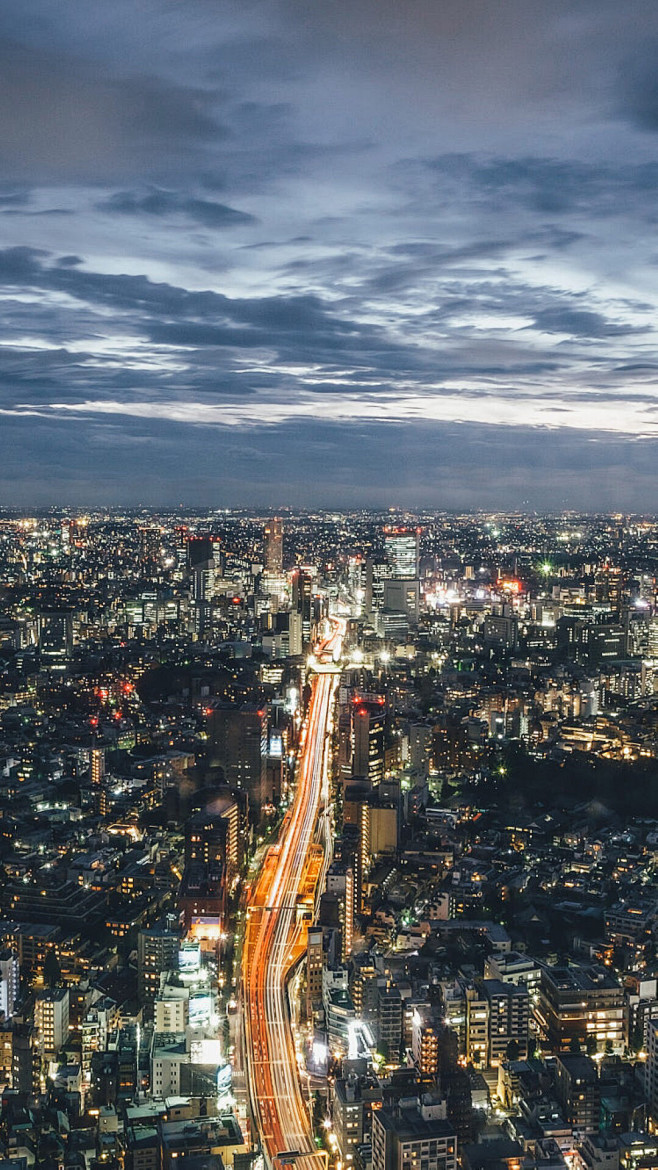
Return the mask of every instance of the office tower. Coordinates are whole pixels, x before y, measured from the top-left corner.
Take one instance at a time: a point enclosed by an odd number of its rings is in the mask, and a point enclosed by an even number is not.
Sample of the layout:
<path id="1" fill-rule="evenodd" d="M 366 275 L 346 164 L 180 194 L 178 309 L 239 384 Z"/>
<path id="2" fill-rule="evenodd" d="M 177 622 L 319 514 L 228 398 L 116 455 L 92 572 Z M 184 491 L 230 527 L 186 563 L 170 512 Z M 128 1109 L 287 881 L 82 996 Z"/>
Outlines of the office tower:
<path id="1" fill-rule="evenodd" d="M 417 579 L 419 574 L 419 530 L 410 528 L 385 528 L 384 543 L 386 556 L 390 569 L 391 577 L 396 578 Z"/>
<path id="2" fill-rule="evenodd" d="M 384 704 L 364 700 L 354 703 L 352 713 L 352 736 L 353 746 L 352 775 L 367 779 L 373 784 L 377 784 L 384 778 L 385 758 L 385 722 L 386 714 Z"/>
<path id="3" fill-rule="evenodd" d="M 483 636 L 485 648 L 489 649 L 507 651 L 515 649 L 518 644 L 518 620 L 512 609 L 507 603 L 497 608 L 497 612 L 486 615 L 483 626 Z"/>
<path id="4" fill-rule="evenodd" d="M 384 608 L 397 613 L 402 613 L 412 620 L 417 620 L 420 607 L 420 582 L 416 579 L 396 577 L 392 577 L 384 581 Z"/>
<path id="5" fill-rule="evenodd" d="M 268 717 L 266 709 L 250 704 L 239 706 L 226 703 L 214 705 L 208 717 L 209 764 L 222 768 L 226 785 L 243 790 L 248 795 L 250 818 L 258 820 L 263 806 L 268 801 L 267 776 Z"/>
<path id="6" fill-rule="evenodd" d="M 391 565 L 386 561 L 375 561 L 368 559 L 366 563 L 364 607 L 366 614 L 372 614 L 384 608 L 384 595 L 386 583 L 392 576 Z"/>
<path id="7" fill-rule="evenodd" d="M 139 528 L 139 558 L 141 566 L 146 575 L 153 575 L 157 573 L 160 559 L 161 537 L 160 529 L 152 525 L 144 525 Z"/>
<path id="8" fill-rule="evenodd" d="M 57 1054 L 67 1041 L 69 1033 L 69 988 L 57 988 L 41 992 L 36 996 L 34 1014 L 35 1025 L 39 1032 L 42 1044 L 44 1057 L 53 1060 Z"/>
<path id="9" fill-rule="evenodd" d="M 302 652 L 306 652 L 310 644 L 313 622 L 312 589 L 312 577 L 302 569 L 298 569 L 293 573 L 292 582 L 292 615 L 297 614 L 301 620 L 301 634 Z"/>
<path id="10" fill-rule="evenodd" d="M 406 1170 L 417 1165 L 424 1170 L 457 1170 L 457 1138 L 452 1124 L 445 1119 L 445 1109 L 440 1105 L 427 1104 L 407 1099 L 394 1107 L 383 1107 L 373 1112 L 372 1137 L 372 1170 Z"/>
<path id="11" fill-rule="evenodd" d="M 265 568 L 268 573 L 281 574 L 283 565 L 283 523 L 280 518 L 275 517 L 266 523 L 264 530 L 265 544 Z"/>
<path id="12" fill-rule="evenodd" d="M 161 973 L 176 966 L 180 939 L 178 933 L 163 926 L 147 929 L 143 929 L 138 932 L 137 947 L 138 999 L 141 1006 L 151 1007 L 159 990 Z"/>
<path id="13" fill-rule="evenodd" d="M 187 567 L 189 571 L 205 569 L 222 570 L 222 551 L 221 538 L 208 534 L 207 535 L 188 537 L 186 542 L 187 554 Z"/>
<path id="14" fill-rule="evenodd" d="M 351 955 L 353 937 L 355 900 L 354 877 L 352 868 L 346 861 L 334 860 L 327 871 L 326 888 L 328 893 L 335 895 L 338 901 L 342 938 L 342 957 L 344 961 Z"/>
<path id="15" fill-rule="evenodd" d="M 59 669 L 64 669 L 66 663 L 71 656 L 73 648 L 73 615 L 71 611 L 63 610 L 50 610 L 41 612 L 38 619 L 38 628 L 39 648 L 44 664 Z"/>

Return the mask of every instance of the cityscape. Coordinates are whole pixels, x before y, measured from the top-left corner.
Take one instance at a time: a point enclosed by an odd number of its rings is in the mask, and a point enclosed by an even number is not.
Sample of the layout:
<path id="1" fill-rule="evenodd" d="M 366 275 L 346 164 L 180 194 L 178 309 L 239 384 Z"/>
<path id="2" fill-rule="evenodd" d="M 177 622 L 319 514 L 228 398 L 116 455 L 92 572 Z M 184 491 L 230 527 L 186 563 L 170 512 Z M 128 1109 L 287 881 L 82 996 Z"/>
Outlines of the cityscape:
<path id="1" fill-rule="evenodd" d="M 0 3 L 0 1170 L 658 1170 L 658 2 L 646 0 L 5 0 Z"/>
<path id="2" fill-rule="evenodd" d="M 0 513 L 0 1008 L 1 1137 L 6 1170 L 42 1165 L 85 1170 L 240 1170 L 294 1166 L 332 1170 L 598 1170 L 641 1170 L 658 1165 L 658 520 L 645 515 L 404 512 L 92 511 L 50 510 Z"/>

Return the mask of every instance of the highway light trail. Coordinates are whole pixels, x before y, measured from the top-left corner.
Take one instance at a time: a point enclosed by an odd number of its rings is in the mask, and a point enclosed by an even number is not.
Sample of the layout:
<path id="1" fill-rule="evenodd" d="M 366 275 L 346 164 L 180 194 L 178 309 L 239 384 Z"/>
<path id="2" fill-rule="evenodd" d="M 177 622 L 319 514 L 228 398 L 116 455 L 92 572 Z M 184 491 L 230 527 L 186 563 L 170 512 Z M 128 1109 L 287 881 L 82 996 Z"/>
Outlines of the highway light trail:
<path id="1" fill-rule="evenodd" d="M 245 1017 L 245 1038 L 247 1073 L 252 1108 L 266 1158 L 270 1166 L 278 1153 L 294 1150 L 305 1156 L 316 1153 L 309 1114 L 303 1098 L 286 991 L 291 970 L 304 952 L 306 925 L 298 903 L 312 850 L 321 804 L 328 794 L 328 735 L 340 671 L 332 665 L 340 655 L 346 622 L 332 618 L 333 633 L 315 649 L 319 667 L 311 682 L 312 690 L 298 764 L 295 798 L 283 824 L 277 844 L 270 849 L 250 907 L 244 951 L 242 994 Z M 323 834 L 326 849 L 330 848 L 327 834 Z"/>

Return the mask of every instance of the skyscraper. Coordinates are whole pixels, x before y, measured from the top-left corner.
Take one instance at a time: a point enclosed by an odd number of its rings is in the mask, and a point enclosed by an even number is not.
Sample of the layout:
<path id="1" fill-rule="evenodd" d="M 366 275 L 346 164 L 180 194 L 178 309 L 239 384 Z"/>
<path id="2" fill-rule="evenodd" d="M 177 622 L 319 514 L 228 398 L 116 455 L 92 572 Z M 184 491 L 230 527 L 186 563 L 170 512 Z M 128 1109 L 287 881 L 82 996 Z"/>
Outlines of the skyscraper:
<path id="1" fill-rule="evenodd" d="M 283 522 L 279 517 L 275 517 L 266 523 L 264 530 L 265 544 L 265 567 L 268 573 L 281 573 L 283 565 Z"/>
<path id="2" fill-rule="evenodd" d="M 268 801 L 267 782 L 267 739 L 268 721 L 266 709 L 250 704 L 239 706 L 226 703 L 217 705 L 211 710 L 208 721 L 209 751 L 210 764 L 223 768 L 225 784 L 246 791 L 249 800 L 250 816 L 258 820 L 262 806 Z"/>
<path id="3" fill-rule="evenodd" d="M 385 764 L 385 731 L 386 711 L 383 703 L 369 701 L 364 699 L 354 703 L 352 714 L 352 734 L 353 748 L 352 775 L 365 778 L 377 785 L 384 778 Z"/>
<path id="4" fill-rule="evenodd" d="M 419 530 L 413 528 L 398 527 L 385 529 L 384 542 L 386 555 L 392 577 L 399 578 L 414 579 L 418 577 L 419 569 Z"/>
<path id="5" fill-rule="evenodd" d="M 312 577 L 301 569 L 297 569 L 293 575 L 292 588 L 292 606 L 293 614 L 299 615 L 301 619 L 301 629 L 302 651 L 306 650 L 310 643 L 313 618 L 312 595 Z"/>

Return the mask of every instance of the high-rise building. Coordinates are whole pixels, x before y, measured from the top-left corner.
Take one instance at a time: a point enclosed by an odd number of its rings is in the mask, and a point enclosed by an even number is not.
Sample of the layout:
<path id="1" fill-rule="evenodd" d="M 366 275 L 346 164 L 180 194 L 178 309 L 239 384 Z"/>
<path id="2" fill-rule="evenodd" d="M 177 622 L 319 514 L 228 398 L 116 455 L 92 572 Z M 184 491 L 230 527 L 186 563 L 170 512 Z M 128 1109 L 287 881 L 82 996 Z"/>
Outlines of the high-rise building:
<path id="1" fill-rule="evenodd" d="M 185 864 L 198 863 L 211 867 L 226 866 L 226 879 L 230 887 L 242 868 L 245 845 L 243 834 L 242 820 L 238 803 L 234 797 L 226 795 L 213 800 L 212 807 L 197 813 L 187 821 L 185 828 Z"/>
<path id="2" fill-rule="evenodd" d="M 0 950 L 0 1013 L 4 1014 L 5 1019 L 11 1018 L 19 994 L 20 970 L 18 956 L 12 949 Z"/>
<path id="3" fill-rule="evenodd" d="M 40 1083 L 41 1051 L 41 1040 L 38 1028 L 27 1023 L 14 1022 L 12 1026 L 12 1089 L 31 1095 L 38 1092 Z"/>
<path id="4" fill-rule="evenodd" d="M 268 725 L 267 709 L 250 704 L 236 705 L 220 702 L 212 708 L 208 717 L 209 763 L 222 768 L 225 782 L 231 788 L 235 787 L 247 793 L 249 804 L 249 813 L 252 820 L 258 820 L 263 806 L 271 799 L 267 787 Z"/>
<path id="5" fill-rule="evenodd" d="M 139 530 L 139 552 L 140 564 L 144 572 L 148 575 L 156 574 L 159 567 L 161 541 L 161 532 L 159 528 L 153 525 L 142 525 Z"/>
<path id="6" fill-rule="evenodd" d="M 648 1021 L 647 1032 L 647 1059 L 645 1067 L 645 1092 L 649 1117 L 653 1120 L 654 1126 L 658 1121 L 658 1019 Z"/>
<path id="7" fill-rule="evenodd" d="M 579 1053 L 558 1053 L 556 1060 L 556 1094 L 561 1106 L 562 1115 L 570 1126 L 580 1133 L 598 1132 L 601 1101 L 599 1080 L 596 1066 L 589 1056 Z"/>
<path id="8" fill-rule="evenodd" d="M 265 544 L 265 567 L 268 573 L 280 574 L 283 566 L 283 521 L 278 517 L 274 517 L 266 523 L 264 530 Z"/>
<path id="9" fill-rule="evenodd" d="M 301 621 L 301 632 L 302 652 L 306 651 L 310 644 L 313 624 L 312 586 L 311 575 L 302 569 L 296 569 L 292 578 L 292 608 L 293 614 L 298 614 Z"/>
<path id="10" fill-rule="evenodd" d="M 38 993 L 35 1001 L 34 1018 L 36 1027 L 40 1034 L 44 1057 L 48 1059 L 53 1059 L 67 1041 L 69 1033 L 69 988 L 56 988 Z"/>
<path id="11" fill-rule="evenodd" d="M 408 1100 L 396 1107 L 383 1107 L 373 1112 L 372 1139 L 372 1170 L 409 1170 L 417 1165 L 424 1170 L 457 1170 L 457 1137 L 452 1124 L 445 1119 L 445 1107 L 439 1104 L 427 1104 Z"/>
<path id="12" fill-rule="evenodd" d="M 429 1075 L 436 1078 L 439 1071 L 439 1029 L 430 1010 L 420 1007 L 413 1012 L 412 1029 L 412 1053 L 415 1065 L 422 1074 Z"/>
<path id="13" fill-rule="evenodd" d="M 618 981 L 610 971 L 599 965 L 584 966 L 574 965 L 568 966 L 542 967 L 539 1000 L 536 1011 L 540 1024 L 554 1049 L 565 1049 L 576 1041 L 580 1044 L 595 1041 L 600 1052 L 610 1043 L 615 1051 L 621 1051 L 623 1044 L 624 1016 L 624 992 Z"/>
<path id="14" fill-rule="evenodd" d="M 163 925 L 138 931 L 137 952 L 138 995 L 140 1005 L 151 1007 L 159 990 L 161 973 L 176 966 L 180 939 L 178 934 Z"/>
<path id="15" fill-rule="evenodd" d="M 307 1015 L 311 1018 L 314 1005 L 321 1003 L 322 999 L 324 963 L 324 951 L 323 932 L 321 928 L 313 927 L 308 929 L 306 965 L 307 985 Z"/>
<path id="16" fill-rule="evenodd" d="M 405 527 L 385 528 L 384 541 L 385 552 L 390 569 L 390 577 L 397 578 L 417 579 L 419 574 L 419 530 Z"/>
<path id="17" fill-rule="evenodd" d="M 355 893 L 353 869 L 349 863 L 339 860 L 334 860 L 328 869 L 326 883 L 327 892 L 336 896 L 338 900 L 342 937 L 342 957 L 344 961 L 351 955 L 353 938 L 355 902 Z"/>
<path id="18" fill-rule="evenodd" d="M 219 537 L 208 534 L 199 536 L 188 537 L 186 541 L 187 561 L 187 567 L 190 572 L 199 569 L 206 569 L 221 570 L 222 560 L 222 545 Z"/>
<path id="19" fill-rule="evenodd" d="M 352 713 L 352 732 L 353 746 L 352 775 L 369 780 L 373 784 L 377 784 L 384 778 L 385 756 L 385 708 L 383 703 L 358 700 L 354 703 Z"/>
<path id="20" fill-rule="evenodd" d="M 358 1077 L 353 1074 L 345 1079 L 339 1078 L 334 1082 L 332 1114 L 339 1155 L 343 1162 L 351 1163 L 354 1158 L 355 1149 L 363 1140 L 364 1116 L 364 1101 Z"/>
<path id="21" fill-rule="evenodd" d="M 39 649 L 44 663 L 52 667 L 63 669 L 71 656 L 73 648 L 73 615 L 71 611 L 63 610 L 41 611 L 38 622 Z"/>
<path id="22" fill-rule="evenodd" d="M 91 783 L 95 788 L 101 785 L 105 775 L 105 752 L 104 748 L 94 745 L 90 750 L 90 777 Z"/>

